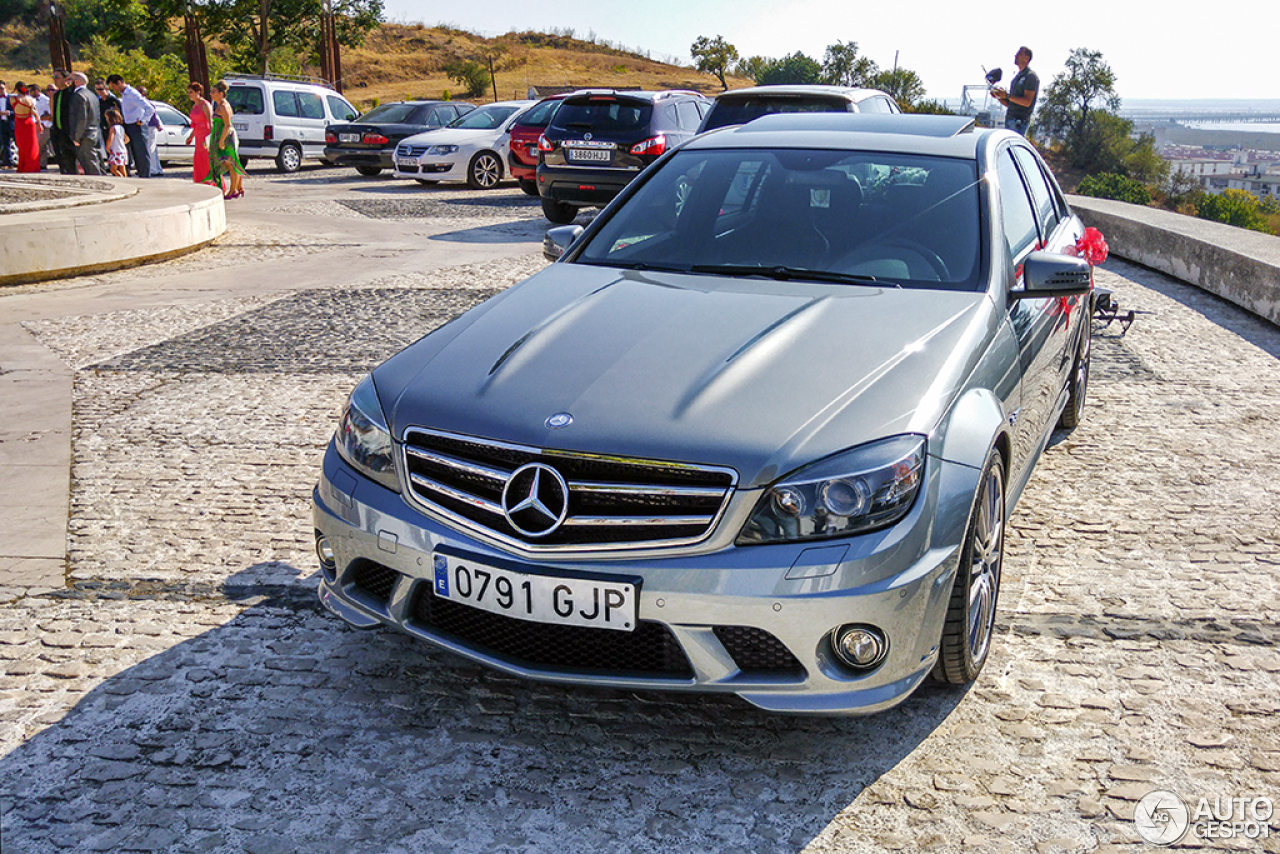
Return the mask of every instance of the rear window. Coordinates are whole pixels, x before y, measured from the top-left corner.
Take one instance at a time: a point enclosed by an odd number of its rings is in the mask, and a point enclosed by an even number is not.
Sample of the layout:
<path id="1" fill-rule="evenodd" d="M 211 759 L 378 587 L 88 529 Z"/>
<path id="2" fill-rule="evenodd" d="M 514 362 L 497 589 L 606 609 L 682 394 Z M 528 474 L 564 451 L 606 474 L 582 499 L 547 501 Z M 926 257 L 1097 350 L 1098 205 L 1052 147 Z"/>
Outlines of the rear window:
<path id="1" fill-rule="evenodd" d="M 630 132 L 642 131 L 648 127 L 652 114 L 652 103 L 606 97 L 566 100 L 555 114 L 549 127 L 570 132 L 583 131 L 624 134 Z"/>
<path id="2" fill-rule="evenodd" d="M 393 103 L 376 107 L 359 118 L 363 122 L 379 122 L 387 124 L 409 123 L 420 105 L 405 103 Z"/>
<path id="3" fill-rule="evenodd" d="M 732 125 L 744 124 L 762 116 L 771 114 L 817 112 L 852 112 L 849 100 L 842 98 L 812 95 L 794 96 L 779 96 L 775 95 L 717 99 L 703 129 L 707 130 Z"/>
<path id="4" fill-rule="evenodd" d="M 264 102 L 263 91 L 259 88 L 247 86 L 231 86 L 227 93 L 227 100 L 234 112 L 249 115 L 261 115 L 264 111 Z"/>
<path id="5" fill-rule="evenodd" d="M 518 126 L 540 128 L 548 125 L 557 108 L 561 105 L 562 101 L 558 99 L 536 105 L 527 112 L 518 122 Z"/>

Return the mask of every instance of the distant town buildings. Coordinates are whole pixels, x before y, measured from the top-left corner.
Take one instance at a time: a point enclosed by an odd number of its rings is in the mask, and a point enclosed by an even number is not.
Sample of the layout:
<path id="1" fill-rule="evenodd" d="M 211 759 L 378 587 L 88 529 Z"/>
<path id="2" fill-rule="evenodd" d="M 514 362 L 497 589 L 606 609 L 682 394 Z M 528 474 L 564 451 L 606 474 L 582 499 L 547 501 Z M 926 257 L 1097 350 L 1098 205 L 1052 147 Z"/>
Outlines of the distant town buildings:
<path id="1" fill-rule="evenodd" d="M 1195 177 L 1207 191 L 1216 194 L 1228 189 L 1244 190 L 1260 198 L 1280 198 L 1280 152 L 1250 149 L 1223 149 L 1189 145 L 1167 144 L 1160 148 L 1160 154 L 1170 165 L 1171 170 Z"/>

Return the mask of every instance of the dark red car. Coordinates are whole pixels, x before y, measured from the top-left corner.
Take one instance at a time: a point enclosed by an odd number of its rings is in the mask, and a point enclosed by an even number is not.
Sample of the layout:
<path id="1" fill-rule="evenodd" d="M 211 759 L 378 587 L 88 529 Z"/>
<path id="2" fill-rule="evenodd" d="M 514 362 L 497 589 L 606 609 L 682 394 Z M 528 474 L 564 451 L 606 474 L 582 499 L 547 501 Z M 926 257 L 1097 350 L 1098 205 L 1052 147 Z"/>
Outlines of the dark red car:
<path id="1" fill-rule="evenodd" d="M 521 189 L 528 195 L 539 196 L 536 180 L 536 172 L 539 160 L 538 140 L 567 93 L 548 96 L 533 107 L 512 127 L 508 161 L 510 175 L 517 180 Z"/>

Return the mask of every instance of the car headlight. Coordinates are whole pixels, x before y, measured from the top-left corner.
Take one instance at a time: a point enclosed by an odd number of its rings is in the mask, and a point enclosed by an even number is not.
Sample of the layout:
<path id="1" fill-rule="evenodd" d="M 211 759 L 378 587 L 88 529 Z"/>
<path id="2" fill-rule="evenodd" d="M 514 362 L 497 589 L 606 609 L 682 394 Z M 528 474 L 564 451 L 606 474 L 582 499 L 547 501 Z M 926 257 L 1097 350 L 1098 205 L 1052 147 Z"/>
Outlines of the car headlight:
<path id="1" fill-rule="evenodd" d="M 400 488 L 394 462 L 392 438 L 381 408 L 371 376 L 367 374 L 351 394 L 340 421 L 335 437 L 336 446 L 341 456 L 352 466 L 366 476 L 391 490 L 398 492 Z"/>
<path id="2" fill-rule="evenodd" d="M 425 153 L 432 156 L 441 156 L 455 153 L 459 150 L 457 145 L 449 145 L 440 144 L 430 146 Z"/>
<path id="3" fill-rule="evenodd" d="M 738 538 L 737 545 L 799 541 L 844 536 L 866 532 L 893 524 L 906 515 L 913 503 L 922 481 L 925 455 L 925 438 L 917 435 L 902 435 L 866 445 L 841 453 L 799 470 L 767 489 Z"/>

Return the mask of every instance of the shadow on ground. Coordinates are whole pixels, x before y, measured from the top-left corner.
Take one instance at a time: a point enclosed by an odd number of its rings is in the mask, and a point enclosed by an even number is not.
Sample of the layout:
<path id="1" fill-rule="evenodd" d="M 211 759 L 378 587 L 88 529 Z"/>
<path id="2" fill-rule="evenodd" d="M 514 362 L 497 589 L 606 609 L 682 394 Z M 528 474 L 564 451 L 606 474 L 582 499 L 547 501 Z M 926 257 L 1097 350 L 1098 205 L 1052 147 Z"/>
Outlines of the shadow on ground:
<path id="1" fill-rule="evenodd" d="M 507 678 L 389 630 L 358 633 L 320 609 L 310 585 L 241 588 L 233 576 L 222 596 L 254 602 L 229 622 L 126 669 L 89 692 L 64 718 L 0 760 L 0 778 L 8 791 L 4 823 L 5 851 L 118 850 L 370 852 L 621 851 L 639 852 L 799 851 L 867 786 L 894 767 L 952 713 L 963 694 L 927 688 L 895 710 L 870 718 L 796 718 L 762 713 L 733 697 L 635 693 L 552 686 Z M 259 566 L 240 574 L 256 578 Z"/>

